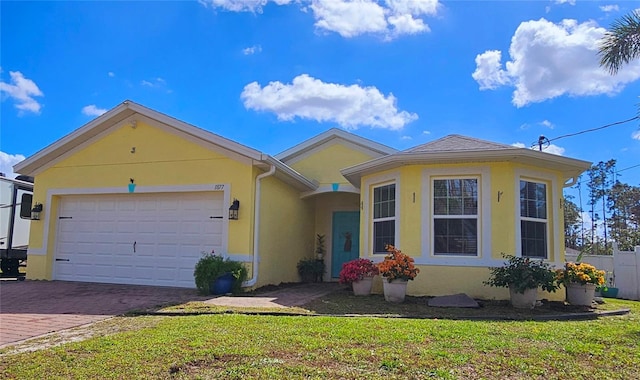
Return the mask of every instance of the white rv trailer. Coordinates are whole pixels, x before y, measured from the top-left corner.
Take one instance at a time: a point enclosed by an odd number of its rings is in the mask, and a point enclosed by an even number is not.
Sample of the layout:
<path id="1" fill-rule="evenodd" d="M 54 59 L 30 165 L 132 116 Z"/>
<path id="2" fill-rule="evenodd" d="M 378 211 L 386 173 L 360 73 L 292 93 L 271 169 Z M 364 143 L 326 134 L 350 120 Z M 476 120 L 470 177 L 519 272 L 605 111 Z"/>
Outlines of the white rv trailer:
<path id="1" fill-rule="evenodd" d="M 0 175 L 0 269 L 2 272 L 2 277 L 17 277 L 24 280 L 24 273 L 20 273 L 19 268 L 26 265 L 32 206 L 33 180 L 31 177 L 23 176 L 19 176 L 15 179 L 11 179 Z"/>

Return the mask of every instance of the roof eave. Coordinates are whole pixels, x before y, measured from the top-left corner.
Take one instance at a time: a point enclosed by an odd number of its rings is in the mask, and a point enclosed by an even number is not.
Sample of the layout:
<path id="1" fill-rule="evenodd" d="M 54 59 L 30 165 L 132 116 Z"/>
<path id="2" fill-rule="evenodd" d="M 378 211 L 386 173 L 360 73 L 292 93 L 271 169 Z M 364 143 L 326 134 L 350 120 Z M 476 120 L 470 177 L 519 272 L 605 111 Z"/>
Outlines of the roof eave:
<path id="1" fill-rule="evenodd" d="M 355 186 L 359 186 L 361 177 L 372 173 L 392 169 L 400 166 L 414 164 L 438 164 L 474 162 L 496 162 L 501 161 L 533 164 L 560 171 L 566 179 L 579 175 L 591 166 L 591 162 L 559 156 L 548 153 L 532 151 L 524 148 L 516 148 L 512 149 L 488 150 L 477 151 L 473 150 L 457 152 L 427 152 L 409 153 L 403 152 L 379 158 L 340 170 L 342 174 Z"/>
<path id="2" fill-rule="evenodd" d="M 65 136 L 14 166 L 14 172 L 33 176 L 39 169 L 83 143 L 116 124 L 121 123 L 137 113 L 141 115 L 167 125 L 196 138 L 218 146 L 254 160 L 260 160 L 262 156 L 261 152 L 203 129 L 197 127 L 138 104 L 127 100 L 86 124 Z"/>
<path id="3" fill-rule="evenodd" d="M 341 138 L 356 145 L 372 151 L 382 155 L 396 154 L 397 150 L 388 146 L 376 142 L 336 128 L 331 128 L 331 129 L 292 147 L 274 156 L 277 160 L 286 161 L 291 159 L 315 148 L 335 138 Z"/>
<path id="4" fill-rule="evenodd" d="M 269 155 L 263 155 L 261 161 L 262 162 L 270 166 L 275 166 L 276 170 L 276 177 L 289 184 L 295 187 L 297 190 L 305 192 L 316 190 L 318 188 L 318 184 L 310 180 L 279 160 Z"/>

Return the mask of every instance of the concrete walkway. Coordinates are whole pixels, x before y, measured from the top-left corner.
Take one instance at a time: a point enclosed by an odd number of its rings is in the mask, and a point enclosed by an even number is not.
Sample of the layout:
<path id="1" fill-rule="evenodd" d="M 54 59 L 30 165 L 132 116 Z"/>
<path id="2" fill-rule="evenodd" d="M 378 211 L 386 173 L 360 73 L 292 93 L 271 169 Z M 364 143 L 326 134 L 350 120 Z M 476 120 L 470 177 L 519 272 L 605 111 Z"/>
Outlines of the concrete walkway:
<path id="1" fill-rule="evenodd" d="M 212 298 L 198 295 L 195 289 L 109 284 L 56 281 L 10 281 L 2 280 L 0 284 L 0 348 L 28 339 L 46 334 L 92 323 L 131 311 L 155 308 L 164 305 L 185 303 L 191 301 L 204 301 L 212 304 L 228 306 L 282 308 L 301 305 L 315 298 L 329 293 L 337 289 L 338 284 L 303 284 L 280 289 L 257 296 Z"/>
<path id="2" fill-rule="evenodd" d="M 235 307 L 279 308 L 284 308 L 304 305 L 310 301 L 328 294 L 339 289 L 338 283 L 313 283 L 311 284 L 303 284 L 268 292 L 253 296 L 238 296 L 230 297 L 226 296 L 210 299 L 203 302 L 213 305 Z"/>

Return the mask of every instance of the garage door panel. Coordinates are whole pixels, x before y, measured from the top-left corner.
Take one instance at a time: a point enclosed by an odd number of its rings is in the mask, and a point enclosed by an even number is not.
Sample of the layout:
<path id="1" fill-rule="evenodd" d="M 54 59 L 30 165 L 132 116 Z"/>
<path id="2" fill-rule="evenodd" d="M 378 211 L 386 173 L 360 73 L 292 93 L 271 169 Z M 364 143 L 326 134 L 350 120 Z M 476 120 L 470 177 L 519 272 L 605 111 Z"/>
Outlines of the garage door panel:
<path id="1" fill-rule="evenodd" d="M 203 250 L 209 252 L 213 249 L 220 253 L 225 238 L 222 234 L 224 229 L 223 219 L 210 219 L 210 216 L 224 216 L 223 193 L 209 193 L 167 194 L 141 194 L 74 196 L 63 197 L 60 206 L 60 215 L 71 218 L 59 220 L 55 258 L 68 260 L 54 262 L 54 275 L 56 279 L 170 286 L 194 287 L 193 270 Z"/>

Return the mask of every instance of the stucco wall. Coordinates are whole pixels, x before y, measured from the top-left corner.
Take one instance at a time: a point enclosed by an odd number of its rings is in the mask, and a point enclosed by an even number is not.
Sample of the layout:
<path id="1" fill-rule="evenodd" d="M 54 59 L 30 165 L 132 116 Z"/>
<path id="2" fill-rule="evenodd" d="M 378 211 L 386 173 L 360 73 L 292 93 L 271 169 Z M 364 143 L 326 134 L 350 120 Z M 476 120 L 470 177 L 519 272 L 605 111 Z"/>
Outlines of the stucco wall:
<path id="1" fill-rule="evenodd" d="M 331 144 L 325 145 L 310 152 L 302 158 L 292 161 L 289 165 L 294 169 L 308 178 L 312 178 L 318 182 L 320 186 L 336 183 L 343 185 L 347 185 L 350 183 L 341 175 L 340 170 L 372 159 L 374 156 L 349 146 L 337 142 Z"/>
<path id="2" fill-rule="evenodd" d="M 208 147 L 148 122 L 138 122 L 136 128 L 128 126 L 114 127 L 78 149 L 60 158 L 51 167 L 35 175 L 34 201 L 43 203 L 48 217 L 32 223 L 27 273 L 29 279 L 50 279 L 57 227 L 56 218 L 61 195 L 48 196 L 48 192 L 53 190 L 57 193 L 89 191 L 109 193 L 115 189 L 126 189 L 131 177 L 139 187 L 169 188 L 213 184 L 224 184 L 232 201 L 235 197 L 241 201 L 240 219 L 229 223 L 228 244 L 228 253 L 247 255 L 252 253 L 252 228 L 254 175 L 252 164 L 216 151 L 215 147 Z M 48 241 L 44 247 L 45 228 L 48 230 Z"/>
<path id="3" fill-rule="evenodd" d="M 434 165 L 408 165 L 363 177 L 361 182 L 362 198 L 365 210 L 361 219 L 361 256 L 371 258 L 375 261 L 381 261 L 384 256 L 371 254 L 372 225 L 371 214 L 373 186 L 391 182 L 396 182 L 396 201 L 399 205 L 397 213 L 398 227 L 396 246 L 415 259 L 422 271 L 415 281 L 410 282 L 408 293 L 418 295 L 438 295 L 464 292 L 474 297 L 487 298 L 508 298 L 508 291 L 483 286 L 482 282 L 489 277 L 489 266 L 499 266 L 503 264 L 502 253 L 514 255 L 519 249 L 519 241 L 516 228 L 519 224 L 519 178 L 533 179 L 547 184 L 548 238 L 548 261 L 555 264 L 564 261 L 564 240 L 560 202 L 563 182 L 559 173 L 550 170 L 506 162 Z M 478 257 L 436 257 L 431 254 L 430 228 L 424 226 L 431 221 L 431 202 L 428 188 L 430 175 L 455 178 L 460 173 L 478 176 L 480 182 L 487 180 L 487 184 L 481 187 L 479 196 L 482 203 L 478 216 L 481 226 Z M 544 294 L 545 298 L 560 299 L 564 297 L 557 294 Z M 481 223 L 485 215 L 487 223 Z"/>
<path id="4" fill-rule="evenodd" d="M 274 177 L 268 177 L 262 180 L 262 185 L 260 211 L 260 220 L 259 249 L 260 259 L 257 286 L 299 281 L 296 264 L 302 258 L 311 258 L 314 254 L 314 238 L 313 205 L 312 201 L 301 199 L 298 191 L 280 181 Z"/>

